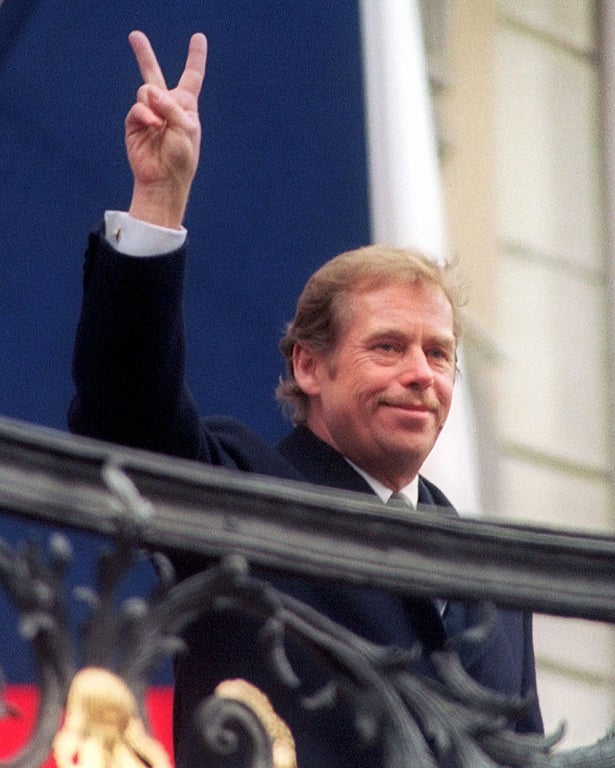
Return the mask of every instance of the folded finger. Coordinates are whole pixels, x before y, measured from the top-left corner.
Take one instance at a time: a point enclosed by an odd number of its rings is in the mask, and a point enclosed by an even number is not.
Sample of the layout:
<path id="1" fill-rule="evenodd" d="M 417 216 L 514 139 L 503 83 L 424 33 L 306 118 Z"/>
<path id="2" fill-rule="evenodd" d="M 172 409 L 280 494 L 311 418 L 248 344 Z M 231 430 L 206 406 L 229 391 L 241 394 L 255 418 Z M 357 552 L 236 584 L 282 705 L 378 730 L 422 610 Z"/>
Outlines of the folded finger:
<path id="1" fill-rule="evenodd" d="M 166 122 L 162 116 L 154 111 L 144 103 L 135 103 L 127 114 L 125 123 L 127 127 L 144 128 L 154 128 L 158 129 L 163 127 Z"/>
<path id="2" fill-rule="evenodd" d="M 185 110 L 174 96 L 164 89 L 146 85 L 142 86 L 144 98 L 136 102 L 144 105 L 148 110 L 157 115 L 159 119 L 169 124 L 184 128 L 190 124 L 190 121 L 186 114 Z"/>

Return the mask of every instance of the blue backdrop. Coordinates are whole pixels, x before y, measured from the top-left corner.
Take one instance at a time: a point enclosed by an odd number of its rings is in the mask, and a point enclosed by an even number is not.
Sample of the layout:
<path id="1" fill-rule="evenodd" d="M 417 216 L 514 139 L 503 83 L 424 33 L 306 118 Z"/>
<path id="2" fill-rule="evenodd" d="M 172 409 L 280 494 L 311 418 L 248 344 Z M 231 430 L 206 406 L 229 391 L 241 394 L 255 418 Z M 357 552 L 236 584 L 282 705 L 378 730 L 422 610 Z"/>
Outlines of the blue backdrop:
<path id="1" fill-rule="evenodd" d="M 369 234 L 358 0 L 173 0 L 127 0 L 37 1 L 5 0 L 0 9 L 0 260 L 0 414 L 62 429 L 71 392 L 70 361 L 81 290 L 81 261 L 88 231 L 100 221 L 105 208 L 127 208 L 132 183 L 123 147 L 123 120 L 141 80 L 126 35 L 136 27 L 149 34 L 170 86 L 175 84 L 183 66 L 190 33 L 201 30 L 209 37 L 209 59 L 201 104 L 203 151 L 186 221 L 191 245 L 187 299 L 189 383 L 204 412 L 234 414 L 272 442 L 287 429 L 272 394 L 282 367 L 276 343 L 293 312 L 296 296 L 312 270 L 337 252 L 367 243 Z M 4 519 L 0 534 L 12 540 L 25 538 L 33 526 Z M 30 674 L 14 657 L 8 666 L 11 678 Z M 80 558 L 89 546 L 79 537 Z"/>

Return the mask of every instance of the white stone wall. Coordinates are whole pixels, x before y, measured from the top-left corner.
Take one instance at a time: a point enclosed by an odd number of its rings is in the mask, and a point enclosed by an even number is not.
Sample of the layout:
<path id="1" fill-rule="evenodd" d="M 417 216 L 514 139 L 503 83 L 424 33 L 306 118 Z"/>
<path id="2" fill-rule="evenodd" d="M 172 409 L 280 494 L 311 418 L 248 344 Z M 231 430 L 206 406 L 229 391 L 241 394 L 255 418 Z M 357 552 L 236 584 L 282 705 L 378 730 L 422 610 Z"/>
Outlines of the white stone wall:
<path id="1" fill-rule="evenodd" d="M 610 392 L 607 257 L 604 233 L 603 182 L 599 109 L 600 87 L 593 2 L 579 0 L 499 0 L 494 50 L 497 266 L 495 336 L 503 354 L 498 372 L 497 421 L 500 446 L 500 511 L 506 516 L 571 528 L 607 530 L 612 527 Z M 567 745 L 586 743 L 600 737 L 613 722 L 613 629 L 587 622 L 537 617 L 535 638 L 538 657 L 540 694 L 548 730 L 568 719 Z"/>
<path id="2" fill-rule="evenodd" d="M 470 282 L 470 316 L 478 331 L 467 335 L 469 370 L 482 432 L 485 514 L 539 524 L 584 530 L 613 531 L 614 521 L 611 351 L 615 332 L 609 287 L 609 250 L 606 242 L 603 141 L 600 108 L 604 85 L 600 75 L 596 8 L 591 0 L 450 0 L 447 10 L 447 63 L 442 92 L 435 94 L 441 133 L 446 143 L 442 164 L 453 247 Z M 537 616 L 535 633 L 541 701 L 548 731 L 567 719 L 566 747 L 593 742 L 615 723 L 615 636 L 612 628 L 596 623 Z"/>

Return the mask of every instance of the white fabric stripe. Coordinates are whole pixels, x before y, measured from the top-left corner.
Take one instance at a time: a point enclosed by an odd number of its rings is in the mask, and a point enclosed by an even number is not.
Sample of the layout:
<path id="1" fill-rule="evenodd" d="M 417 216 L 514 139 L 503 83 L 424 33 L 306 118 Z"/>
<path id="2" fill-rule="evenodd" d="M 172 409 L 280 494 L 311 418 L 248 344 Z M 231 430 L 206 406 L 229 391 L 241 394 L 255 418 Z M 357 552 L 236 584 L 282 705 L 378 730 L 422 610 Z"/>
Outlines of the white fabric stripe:
<path id="1" fill-rule="evenodd" d="M 360 0 L 363 47 L 364 79 L 371 202 L 372 240 L 390 245 L 419 247 L 436 260 L 446 257 L 446 243 L 438 160 L 434 145 L 434 131 L 428 81 L 425 69 L 422 31 L 417 3 L 412 0 Z"/>

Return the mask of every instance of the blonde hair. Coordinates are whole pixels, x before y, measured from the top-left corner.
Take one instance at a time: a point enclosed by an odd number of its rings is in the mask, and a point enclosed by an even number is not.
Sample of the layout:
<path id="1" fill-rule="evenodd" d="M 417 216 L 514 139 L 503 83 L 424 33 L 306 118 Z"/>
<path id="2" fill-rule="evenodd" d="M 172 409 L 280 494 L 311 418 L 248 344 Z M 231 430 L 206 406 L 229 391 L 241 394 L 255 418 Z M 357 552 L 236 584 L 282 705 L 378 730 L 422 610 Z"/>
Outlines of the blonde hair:
<path id="1" fill-rule="evenodd" d="M 453 332 L 457 342 L 461 334 L 461 298 L 453 263 L 438 264 L 416 250 L 373 245 L 339 254 L 319 268 L 308 281 L 297 301 L 296 313 L 279 345 L 285 364 L 285 376 L 281 377 L 276 390 L 276 397 L 295 425 L 306 422 L 309 399 L 295 380 L 293 368 L 293 350 L 296 344 L 308 347 L 315 352 L 325 354 L 332 352 L 347 326 L 349 311 L 349 294 L 376 289 L 388 284 L 431 284 L 441 289 L 451 305 L 453 313 Z"/>

